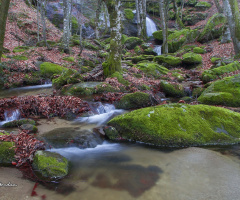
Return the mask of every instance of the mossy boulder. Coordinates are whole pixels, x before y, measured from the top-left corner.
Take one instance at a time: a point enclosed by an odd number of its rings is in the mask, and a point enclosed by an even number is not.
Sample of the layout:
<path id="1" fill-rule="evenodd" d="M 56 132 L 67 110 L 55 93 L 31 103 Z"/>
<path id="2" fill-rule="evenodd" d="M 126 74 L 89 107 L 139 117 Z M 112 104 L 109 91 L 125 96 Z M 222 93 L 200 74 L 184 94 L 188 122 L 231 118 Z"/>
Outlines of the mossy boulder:
<path id="1" fill-rule="evenodd" d="M 181 29 L 183 30 L 175 31 L 170 35 L 168 37 L 168 47 L 169 53 L 173 53 L 180 49 L 181 48 L 183 44 L 187 43 L 194 42 L 197 37 L 198 37 L 199 33 L 199 31 L 195 29 L 193 30 L 185 29 Z"/>
<path id="2" fill-rule="evenodd" d="M 225 16 L 222 14 L 215 13 L 210 19 L 209 19 L 205 27 L 197 39 L 197 41 L 202 43 L 207 42 L 211 40 L 219 38 L 222 34 L 224 29 L 224 27 L 226 20 Z"/>
<path id="3" fill-rule="evenodd" d="M 162 42 L 163 40 L 163 35 L 162 30 L 157 30 L 159 31 L 155 31 L 153 34 L 154 39 L 159 41 Z M 168 36 L 172 34 L 173 33 L 175 32 L 171 30 L 168 30 Z"/>
<path id="4" fill-rule="evenodd" d="M 151 105 L 151 95 L 146 93 L 140 92 L 134 92 L 136 93 L 128 94 L 126 95 L 121 98 L 119 102 L 116 103 L 116 108 L 119 109 L 124 109 L 126 110 L 139 108 L 146 107 Z"/>
<path id="5" fill-rule="evenodd" d="M 140 109 L 118 116 L 109 121 L 108 125 L 116 128 L 120 137 L 127 140 L 138 141 L 155 145 L 171 147 L 196 146 L 209 145 L 240 143 L 240 114 L 223 108 L 204 105 L 171 104 Z"/>
<path id="6" fill-rule="evenodd" d="M 130 37 L 128 38 L 127 38 L 124 44 L 126 48 L 130 50 L 135 48 L 137 45 L 141 45 L 143 42 L 144 41 L 137 37 Z"/>
<path id="7" fill-rule="evenodd" d="M 19 127 L 24 124 L 30 124 L 34 125 L 36 124 L 34 120 L 30 119 L 19 119 L 21 120 L 16 120 L 9 122 L 6 123 L 1 126 L 5 128 L 10 128 Z"/>
<path id="8" fill-rule="evenodd" d="M 165 81 L 161 81 L 160 86 L 161 91 L 165 93 L 167 95 L 165 96 L 174 97 L 181 97 L 185 96 L 184 91 L 184 89 L 182 85 L 176 83 L 172 83 Z"/>
<path id="9" fill-rule="evenodd" d="M 40 69 L 41 75 L 47 78 L 51 78 L 54 74 L 60 74 L 65 70 L 67 70 L 67 68 L 61 66 L 53 63 L 48 62 L 44 62 L 40 65 Z"/>
<path id="10" fill-rule="evenodd" d="M 63 57 L 65 58 L 61 58 L 66 61 L 73 62 L 75 61 L 74 57 Z"/>
<path id="11" fill-rule="evenodd" d="M 42 47 L 46 46 L 46 45 L 45 41 L 41 41 L 37 43 L 36 46 L 38 47 Z M 53 46 L 57 44 L 57 42 L 49 40 L 47 40 L 47 42 L 49 46 Z"/>
<path id="12" fill-rule="evenodd" d="M 133 60 L 131 61 L 135 64 L 142 61 L 148 60 L 149 61 L 153 61 L 154 57 L 153 55 L 140 55 L 142 56 L 130 57 L 126 58 L 126 60 Z"/>
<path id="13" fill-rule="evenodd" d="M 239 102 L 240 96 L 240 75 L 234 75 L 236 76 L 227 77 L 221 80 L 216 81 L 211 84 L 201 95 L 198 99 L 198 101 L 205 104 L 214 105 L 222 105 L 226 106 L 239 107 L 240 105 L 240 100 Z"/>
<path id="14" fill-rule="evenodd" d="M 207 2 L 199 1 L 195 6 L 195 8 L 199 10 L 203 10 L 203 11 L 208 9 L 211 8 L 212 5 L 211 4 Z"/>
<path id="15" fill-rule="evenodd" d="M 159 76 L 164 75 L 166 75 L 167 74 L 169 70 L 166 68 L 165 67 L 153 62 L 145 62 L 137 64 L 137 68 L 144 72 L 147 76 L 152 76 L 156 78 L 159 78 Z"/>
<path id="16" fill-rule="evenodd" d="M 107 83 L 102 83 L 100 84 L 95 87 L 94 93 L 97 94 L 112 92 L 120 92 L 122 88 L 120 87 L 121 88 L 114 87 Z M 125 83 L 129 84 L 127 81 Z"/>
<path id="17" fill-rule="evenodd" d="M 194 47 L 193 49 L 193 53 L 202 54 L 206 53 L 205 49 L 204 49 L 200 47 Z"/>
<path id="18" fill-rule="evenodd" d="M 130 9 L 124 9 L 124 15 L 127 20 L 133 20 L 134 16 L 134 14 L 132 10 Z"/>
<path id="19" fill-rule="evenodd" d="M 29 124 L 24 124 L 20 126 L 21 129 L 27 131 L 28 131 L 29 134 L 33 133 L 37 133 L 38 129 L 35 125 Z"/>
<path id="20" fill-rule="evenodd" d="M 19 52 L 23 52 L 27 50 L 29 50 L 30 47 L 28 46 L 17 46 L 19 47 L 15 47 L 13 50 L 13 53 Z"/>
<path id="21" fill-rule="evenodd" d="M 183 64 L 190 65 L 194 65 L 202 63 L 202 56 L 198 54 L 192 53 L 187 53 L 182 56 L 183 58 L 182 60 Z"/>
<path id="22" fill-rule="evenodd" d="M 222 59 L 223 58 L 213 57 L 212 56 L 211 61 L 213 64 L 217 64 L 218 62 L 222 60 Z"/>
<path id="23" fill-rule="evenodd" d="M 26 56 L 22 55 L 17 55 L 9 57 L 12 58 L 12 59 L 21 61 L 28 60 L 28 58 Z"/>
<path id="24" fill-rule="evenodd" d="M 194 7 L 198 2 L 198 0 L 187 0 L 185 3 L 187 6 Z"/>
<path id="25" fill-rule="evenodd" d="M 6 142 L 0 141 L 0 166 L 8 166 L 12 164 L 12 161 L 15 161 L 15 146 L 14 148 L 15 144 L 12 142 Z"/>
<path id="26" fill-rule="evenodd" d="M 234 72 L 235 71 L 240 70 L 240 63 L 237 61 L 234 62 L 227 65 L 214 68 L 215 69 L 206 70 L 203 72 L 201 78 L 204 83 L 205 83 L 215 80 L 220 76 L 226 73 Z"/>
<path id="27" fill-rule="evenodd" d="M 42 179 L 51 181 L 52 180 L 60 179 L 64 177 L 68 174 L 68 170 L 69 166 L 68 160 L 64 157 L 57 153 L 46 151 L 37 151 L 34 156 L 32 165 L 34 170 L 38 176 Z"/>
<path id="28" fill-rule="evenodd" d="M 116 77 L 118 80 L 118 82 L 126 86 L 128 86 L 130 83 L 126 80 L 124 79 L 122 74 L 119 72 L 114 72 L 111 76 L 112 78 Z"/>
<path id="29" fill-rule="evenodd" d="M 184 15 L 182 22 L 183 20 L 183 22 L 186 26 L 190 26 L 194 25 L 200 21 L 205 20 L 208 16 L 208 14 L 207 13 L 203 13 L 199 12 L 200 13 L 192 13 L 185 16 Z"/>
<path id="30" fill-rule="evenodd" d="M 167 67 L 175 67 L 181 64 L 182 63 L 182 59 L 181 58 L 169 55 L 162 55 L 158 56 L 155 56 L 154 61 L 154 62 L 158 62 L 157 63 L 165 65 Z"/>
<path id="31" fill-rule="evenodd" d="M 82 77 L 76 70 L 72 69 L 68 69 L 64 71 L 63 71 L 61 75 L 57 78 L 52 80 L 53 85 L 56 89 L 60 89 L 63 86 L 67 84 L 73 84 L 77 83 L 82 82 Z"/>

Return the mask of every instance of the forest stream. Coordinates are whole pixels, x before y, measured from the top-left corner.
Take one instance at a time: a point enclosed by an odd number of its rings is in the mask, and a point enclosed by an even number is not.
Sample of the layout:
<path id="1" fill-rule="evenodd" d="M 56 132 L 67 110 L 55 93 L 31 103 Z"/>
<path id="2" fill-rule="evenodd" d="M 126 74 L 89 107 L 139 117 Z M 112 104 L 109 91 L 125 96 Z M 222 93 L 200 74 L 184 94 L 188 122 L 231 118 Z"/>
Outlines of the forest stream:
<path id="1" fill-rule="evenodd" d="M 0 174 L 1 179 L 0 196 L 0 200 L 31 199 L 67 200 L 90 199 L 117 199 L 132 199 L 185 200 L 201 200 L 205 199 L 238 200 L 240 195 L 240 191 L 238 187 L 240 180 L 240 150 L 239 145 L 208 148 L 193 147 L 180 149 L 169 149 L 158 148 L 139 143 L 117 143 L 104 141 L 93 148 L 87 148 L 83 149 L 73 146 L 65 148 L 52 148 L 47 150 L 56 152 L 66 157 L 71 163 L 71 169 L 69 175 L 58 183 L 44 184 L 36 184 L 32 181 L 23 177 L 22 173 L 18 169 L 11 167 L 1 167 Z M 100 106 L 96 109 L 98 113 L 86 119 L 83 117 L 73 121 L 56 118 L 49 120 L 41 118 L 38 122 L 38 137 L 55 130 L 68 132 L 73 132 L 74 130 L 91 131 L 108 120 L 111 114 L 117 115 L 126 111 L 120 110 L 116 110 L 113 105 L 99 103 Z M 15 90 L 10 90 L 4 94 L 15 96 L 18 95 L 30 95 L 38 93 L 46 93 L 51 94 L 52 90 L 51 86 L 45 89 L 43 84 L 43 88 L 27 88 Z M 4 187 L 1 185 L 10 183 L 10 186 Z"/>

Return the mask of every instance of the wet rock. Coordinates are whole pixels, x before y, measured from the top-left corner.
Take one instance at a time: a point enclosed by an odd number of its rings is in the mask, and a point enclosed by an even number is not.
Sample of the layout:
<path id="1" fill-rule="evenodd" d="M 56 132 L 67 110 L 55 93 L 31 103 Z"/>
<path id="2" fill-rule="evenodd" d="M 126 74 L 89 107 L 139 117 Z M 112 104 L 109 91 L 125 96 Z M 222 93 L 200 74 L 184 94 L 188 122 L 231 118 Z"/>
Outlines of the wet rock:
<path id="1" fill-rule="evenodd" d="M 110 126 L 107 126 L 103 128 L 103 130 L 107 138 L 111 140 L 119 140 L 120 136 L 118 133 L 118 132 L 115 128 Z"/>
<path id="2" fill-rule="evenodd" d="M 8 122 L 2 125 L 2 127 L 7 128 L 11 128 L 18 127 L 24 124 L 28 124 L 35 125 L 35 121 L 31 119 L 19 119 L 21 120 L 16 120 Z"/>
<path id="3" fill-rule="evenodd" d="M 74 128 L 70 127 L 68 128 L 58 128 L 51 131 L 42 135 L 42 138 L 50 145 L 55 148 L 69 147 L 74 146 L 81 148 L 93 148 L 97 146 L 98 144 L 102 144 L 103 140 L 99 135 L 90 131 L 86 130 L 82 130 L 79 128 Z"/>
<path id="4" fill-rule="evenodd" d="M 24 124 L 19 127 L 23 130 L 29 131 L 27 132 L 29 133 L 36 133 L 38 130 L 36 126 L 31 124 Z"/>
<path id="5" fill-rule="evenodd" d="M 12 161 L 16 160 L 15 159 L 15 149 L 14 145 L 16 145 L 12 142 L 4 142 L 0 141 L 0 165 L 3 166 L 8 166 L 12 164 Z"/>
<path id="6" fill-rule="evenodd" d="M 64 177 L 68 174 L 68 168 L 69 164 L 67 159 L 59 154 L 57 153 L 50 152 L 46 151 L 37 151 L 35 154 L 32 165 L 34 170 L 35 170 L 36 174 L 40 179 L 41 180 L 45 180 L 50 181 L 63 178 Z"/>

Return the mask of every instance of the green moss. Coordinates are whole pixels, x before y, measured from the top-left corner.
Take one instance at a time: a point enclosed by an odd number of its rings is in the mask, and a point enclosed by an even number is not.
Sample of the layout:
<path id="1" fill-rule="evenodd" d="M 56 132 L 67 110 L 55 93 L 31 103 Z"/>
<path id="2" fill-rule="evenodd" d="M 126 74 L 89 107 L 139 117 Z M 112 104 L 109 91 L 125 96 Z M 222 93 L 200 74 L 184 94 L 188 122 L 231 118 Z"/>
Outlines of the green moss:
<path id="1" fill-rule="evenodd" d="M 223 108 L 200 105 L 174 104 L 167 105 L 163 105 L 154 107 L 150 107 L 137 110 L 115 117 L 107 124 L 114 127 L 122 138 L 133 141 L 139 141 L 156 145 L 167 146 L 173 146 L 177 147 L 188 146 L 211 145 L 239 143 L 240 131 L 239 122 L 240 124 L 240 114 Z"/>
<path id="2" fill-rule="evenodd" d="M 60 76 L 57 78 L 52 80 L 53 85 L 56 89 L 60 89 L 63 86 L 67 84 L 71 84 L 78 83 L 82 81 L 82 77 L 76 70 L 72 69 L 67 69 L 62 72 L 61 76 Z"/>
<path id="3" fill-rule="evenodd" d="M 15 157 L 14 159 L 15 153 L 15 146 L 14 148 L 15 144 L 12 142 L 2 142 L 1 140 L 0 145 L 0 165 L 7 166 L 7 165 L 11 165 L 12 161 L 15 161 Z"/>
<path id="4" fill-rule="evenodd" d="M 203 54 L 207 52 L 202 48 L 198 47 L 194 47 L 196 48 L 193 48 L 193 52 L 199 54 Z"/>
<path id="5" fill-rule="evenodd" d="M 119 83 L 121 83 L 126 86 L 130 85 L 129 84 L 129 82 L 123 78 L 123 76 L 120 72 L 116 72 L 111 75 L 112 78 L 115 77 L 117 78 Z"/>
<path id="6" fill-rule="evenodd" d="M 134 16 L 134 14 L 132 10 L 130 9 L 124 9 L 124 14 L 125 18 L 129 20 L 133 20 Z"/>
<path id="7" fill-rule="evenodd" d="M 185 80 L 183 76 L 179 73 L 175 72 L 173 72 L 172 75 L 173 77 L 177 78 L 178 81 L 181 82 Z"/>
<path id="8" fill-rule="evenodd" d="M 60 74 L 65 70 L 67 70 L 67 68 L 65 68 L 56 64 L 47 62 L 45 62 L 40 65 L 40 69 L 42 76 L 49 78 L 50 78 L 55 74 Z"/>
<path id="9" fill-rule="evenodd" d="M 201 95 L 198 99 L 201 103 L 212 105 L 222 105 L 226 106 L 239 107 L 240 105 L 240 100 L 239 102 L 240 96 L 240 75 L 234 75 L 236 76 L 227 77 L 222 80 L 219 80 L 212 83 Z"/>
<path id="10" fill-rule="evenodd" d="M 19 47 L 15 47 L 13 50 L 13 53 L 19 52 L 23 52 L 27 50 L 29 50 L 30 47 L 26 46 L 17 46 Z"/>
<path id="11" fill-rule="evenodd" d="M 169 55 L 159 55 L 161 56 L 157 56 L 154 58 L 154 62 L 156 62 L 160 64 L 163 64 L 167 66 L 177 66 L 181 64 L 182 63 L 182 59 L 178 57 L 176 57 Z"/>
<path id="12" fill-rule="evenodd" d="M 206 10 L 210 8 L 211 8 L 212 5 L 210 3 L 206 2 L 203 2 L 202 1 L 198 2 L 195 6 L 195 8 L 196 8 L 200 10 Z"/>
<path id="13" fill-rule="evenodd" d="M 199 36 L 197 40 L 197 41 L 202 43 L 207 42 L 211 40 L 219 38 L 222 34 L 223 33 L 224 25 L 226 21 L 225 15 L 216 13 L 209 19 L 204 29 Z"/>
<path id="14" fill-rule="evenodd" d="M 198 3 L 198 0 L 188 0 L 187 2 L 186 0 L 186 5 L 193 7 Z"/>
<path id="15" fill-rule="evenodd" d="M 153 62 L 145 62 L 137 64 L 137 68 L 144 72 L 147 76 L 152 76 L 156 78 L 158 78 L 162 75 L 164 75 L 168 73 L 168 69 L 166 68 L 165 67 Z"/>
<path id="16" fill-rule="evenodd" d="M 118 88 L 114 87 L 107 83 L 103 83 L 101 84 L 96 86 L 94 92 L 94 93 L 98 94 L 112 92 L 118 92 L 122 91 Z"/>
<path id="17" fill-rule="evenodd" d="M 65 57 L 61 59 L 71 62 L 74 62 L 74 60 L 75 62 L 74 57 Z"/>
<path id="18" fill-rule="evenodd" d="M 207 13 L 203 13 L 199 12 L 200 13 L 191 13 L 183 17 L 183 21 L 185 25 L 191 26 L 196 24 L 198 22 L 202 20 L 205 20 L 208 16 L 208 14 Z"/>
<path id="19" fill-rule="evenodd" d="M 11 58 L 17 60 L 27 60 L 29 59 L 25 56 L 21 55 L 14 55 L 16 56 L 12 56 Z"/>
<path id="20" fill-rule="evenodd" d="M 221 58 L 213 57 L 212 56 L 211 61 L 213 64 L 217 64 L 217 61 L 221 60 Z"/>
<path id="21" fill-rule="evenodd" d="M 37 43 L 36 46 L 38 47 L 42 47 L 46 46 L 45 42 L 43 41 L 41 41 Z M 57 44 L 55 41 L 47 40 L 47 42 L 49 46 L 53 46 Z"/>
<path id="22" fill-rule="evenodd" d="M 130 37 L 129 38 L 128 37 L 124 43 L 125 47 L 126 45 L 126 48 L 130 50 L 130 49 L 134 49 L 137 45 L 141 45 L 143 42 L 144 41 L 137 37 Z"/>
<path id="23" fill-rule="evenodd" d="M 155 31 L 153 34 L 154 39 L 155 39 L 161 42 L 163 41 L 163 35 L 162 30 L 157 30 L 159 31 Z M 173 33 L 175 32 L 171 30 L 168 30 L 168 36 L 172 34 Z"/>
<path id="24" fill-rule="evenodd" d="M 32 165 L 34 170 L 35 170 L 37 175 L 44 178 L 52 180 L 53 179 L 58 179 L 62 178 L 68 174 L 68 163 L 67 159 L 59 154 L 51 152 L 45 151 L 38 151 L 35 154 Z"/>
<path id="25" fill-rule="evenodd" d="M 168 81 L 161 81 L 160 86 L 161 91 L 165 93 L 167 95 L 165 96 L 174 97 L 181 97 L 185 96 L 184 91 L 184 89 L 182 85 L 178 84 L 175 83 L 175 84 L 167 82 Z"/>
<path id="26" fill-rule="evenodd" d="M 182 56 L 183 58 L 182 62 L 187 65 L 194 65 L 202 63 L 202 56 L 198 54 L 192 53 L 187 53 Z"/>
<path id="27" fill-rule="evenodd" d="M 192 92 L 192 96 L 195 98 L 197 98 L 201 95 L 204 90 L 204 88 L 194 88 Z"/>
<path id="28" fill-rule="evenodd" d="M 19 127 L 24 124 L 30 124 L 34 125 L 36 124 L 34 120 L 30 119 L 19 119 L 21 120 L 16 120 L 9 122 L 6 123 L 2 125 L 2 127 L 7 128 Z"/>
<path id="29" fill-rule="evenodd" d="M 136 63 L 147 60 L 149 61 L 153 61 L 154 57 L 153 55 L 140 55 L 142 56 L 131 57 L 125 58 L 128 60 L 132 60 L 132 62 L 136 64 Z"/>
<path id="30" fill-rule="evenodd" d="M 125 95 L 125 97 L 124 95 L 118 103 L 117 101 L 116 108 L 121 109 L 126 109 L 124 110 L 140 108 L 148 106 L 152 105 L 151 104 L 151 99 L 150 95 L 142 92 L 136 92 L 134 93 Z"/>
<path id="31" fill-rule="evenodd" d="M 144 51 L 138 46 L 137 45 L 134 49 L 135 53 L 139 55 L 140 54 Z"/>
<path id="32" fill-rule="evenodd" d="M 94 45 L 87 41 L 83 41 L 83 44 L 84 48 L 92 50 L 99 50 L 99 47 L 95 45 Z M 80 45 L 80 42 L 79 43 Z"/>
<path id="33" fill-rule="evenodd" d="M 234 62 L 227 65 L 218 67 L 210 70 L 205 70 L 202 74 L 201 78 L 204 83 L 206 83 L 212 81 L 216 79 L 221 75 L 239 70 L 240 70 L 240 63 L 237 61 Z"/>

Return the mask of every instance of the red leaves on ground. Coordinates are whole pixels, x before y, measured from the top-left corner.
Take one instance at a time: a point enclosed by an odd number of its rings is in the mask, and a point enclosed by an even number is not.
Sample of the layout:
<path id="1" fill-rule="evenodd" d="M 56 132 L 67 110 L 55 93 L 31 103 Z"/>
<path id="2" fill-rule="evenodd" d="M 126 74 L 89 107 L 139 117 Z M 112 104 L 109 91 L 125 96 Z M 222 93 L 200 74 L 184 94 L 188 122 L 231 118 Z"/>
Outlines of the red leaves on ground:
<path id="1" fill-rule="evenodd" d="M 48 118 L 52 116 L 56 116 L 63 117 L 67 114 L 70 113 L 78 114 L 89 111 L 90 109 L 88 104 L 80 99 L 81 98 L 70 96 L 49 96 L 45 97 L 39 96 L 28 96 L 24 97 L 16 97 L 4 99 L 0 99 L 0 120 L 4 120 L 4 113 L 6 110 L 15 109 L 19 109 L 20 113 L 21 113 L 21 117 L 28 117 L 32 115 L 40 115 Z"/>

